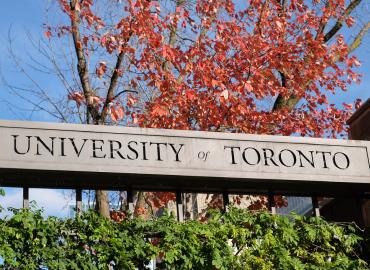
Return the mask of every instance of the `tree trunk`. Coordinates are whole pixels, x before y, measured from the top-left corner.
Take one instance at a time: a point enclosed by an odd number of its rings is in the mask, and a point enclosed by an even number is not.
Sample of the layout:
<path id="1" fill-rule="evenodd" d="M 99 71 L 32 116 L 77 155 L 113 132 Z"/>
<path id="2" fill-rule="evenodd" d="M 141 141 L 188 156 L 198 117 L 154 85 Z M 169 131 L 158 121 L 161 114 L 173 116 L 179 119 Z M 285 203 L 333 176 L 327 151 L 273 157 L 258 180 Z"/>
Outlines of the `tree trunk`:
<path id="1" fill-rule="evenodd" d="M 133 215 L 135 218 L 138 217 L 142 217 L 144 216 L 142 212 L 141 214 L 141 209 L 145 208 L 145 196 L 144 192 L 138 192 L 138 195 L 136 203 L 135 208 Z"/>
<path id="2" fill-rule="evenodd" d="M 110 219 L 110 210 L 108 198 L 108 191 L 104 190 L 96 190 L 96 209 L 101 216 L 106 218 Z"/>

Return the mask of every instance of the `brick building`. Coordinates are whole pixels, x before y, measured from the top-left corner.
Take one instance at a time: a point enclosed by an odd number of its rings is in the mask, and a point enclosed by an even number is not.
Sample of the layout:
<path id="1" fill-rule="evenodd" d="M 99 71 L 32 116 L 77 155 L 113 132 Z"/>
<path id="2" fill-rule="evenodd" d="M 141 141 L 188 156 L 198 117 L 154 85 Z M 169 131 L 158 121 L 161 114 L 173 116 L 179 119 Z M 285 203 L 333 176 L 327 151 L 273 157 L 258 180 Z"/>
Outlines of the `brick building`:
<path id="1" fill-rule="evenodd" d="M 320 210 L 322 216 L 331 221 L 344 222 L 348 222 L 355 221 L 359 226 L 364 227 L 370 226 L 370 193 L 368 198 L 336 198 L 331 200 L 324 206 Z M 349 126 L 349 139 L 354 140 L 370 140 L 370 97 L 361 107 L 354 112 L 352 116 L 348 119 L 347 123 Z"/>

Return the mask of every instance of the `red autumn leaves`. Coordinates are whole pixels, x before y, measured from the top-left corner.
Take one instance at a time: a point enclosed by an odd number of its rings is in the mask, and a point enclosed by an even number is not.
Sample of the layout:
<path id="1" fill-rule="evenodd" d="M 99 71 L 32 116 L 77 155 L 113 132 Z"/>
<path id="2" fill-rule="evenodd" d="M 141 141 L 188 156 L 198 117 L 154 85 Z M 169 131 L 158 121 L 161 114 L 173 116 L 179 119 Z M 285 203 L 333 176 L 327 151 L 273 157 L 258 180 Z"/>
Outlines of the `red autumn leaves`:
<path id="1" fill-rule="evenodd" d="M 109 106 L 107 107 L 108 113 L 110 116 L 112 121 L 117 122 L 123 120 L 124 116 L 124 107 L 120 101 L 118 100 L 117 100 L 113 102 L 109 102 Z M 76 102 L 76 104 L 79 108 L 82 105 L 86 105 L 86 100 L 84 94 L 81 92 L 73 92 L 68 95 L 68 99 Z M 105 99 L 97 96 L 92 96 L 88 98 L 92 101 L 88 103 L 92 104 L 98 108 L 102 108 L 105 101 Z M 130 100 L 134 100 L 131 97 Z M 135 101 L 130 101 L 133 102 Z"/>
<path id="2" fill-rule="evenodd" d="M 98 67 L 96 69 L 96 73 L 99 78 L 101 78 L 106 72 L 107 71 L 107 67 L 105 62 L 100 62 Z"/>
<path id="3" fill-rule="evenodd" d="M 135 125 L 154 127 L 289 135 L 294 134 L 317 136 L 336 136 L 344 131 L 344 123 L 351 109 L 351 105 L 337 106 L 328 103 L 327 94 L 346 89 L 349 83 L 360 80 L 354 68 L 361 64 L 357 58 L 348 56 L 348 45 L 339 34 L 328 43 L 323 38 L 329 27 L 321 31 L 323 23 L 339 19 L 344 16 L 345 2 L 337 0 L 330 0 L 326 6 L 320 1 L 311 2 L 292 0 L 283 8 L 279 2 L 263 1 L 247 1 L 242 5 L 230 0 L 224 1 L 198 1 L 193 5 L 180 4 L 176 7 L 170 7 L 161 2 L 141 0 L 132 0 L 117 3 L 122 11 L 121 16 L 116 18 L 116 23 L 108 27 L 92 1 L 81 1 L 79 17 L 86 30 L 83 37 L 85 52 L 90 53 L 87 43 L 105 50 L 108 58 L 123 52 L 126 63 L 118 70 L 120 78 L 127 81 L 127 87 L 138 92 L 138 103 L 121 104 L 112 99 L 109 114 L 114 122 L 124 119 L 126 111 L 128 121 L 135 115 Z M 108 81 L 113 71 L 117 71 L 113 61 L 103 61 L 97 58 L 95 68 L 96 78 Z M 294 97 L 300 101 L 292 107 L 273 109 L 273 102 L 279 94 L 287 100 Z M 63 11 L 72 17 L 67 0 L 60 0 Z M 356 22 L 351 16 L 345 16 L 344 21 L 349 28 Z M 84 100 L 74 94 L 73 98 L 79 106 Z"/>
<path id="4" fill-rule="evenodd" d="M 149 204 L 152 211 L 156 212 L 161 209 L 167 207 L 167 204 L 171 201 L 175 201 L 176 197 L 175 193 L 167 192 L 147 192 L 144 194 L 146 203 Z M 119 223 L 129 217 L 127 210 L 126 212 L 121 210 L 110 210 L 110 217 L 115 221 Z M 140 207 L 135 209 L 135 214 L 140 216 L 143 217 L 149 215 L 154 213 L 148 213 L 149 209 L 144 207 Z"/>

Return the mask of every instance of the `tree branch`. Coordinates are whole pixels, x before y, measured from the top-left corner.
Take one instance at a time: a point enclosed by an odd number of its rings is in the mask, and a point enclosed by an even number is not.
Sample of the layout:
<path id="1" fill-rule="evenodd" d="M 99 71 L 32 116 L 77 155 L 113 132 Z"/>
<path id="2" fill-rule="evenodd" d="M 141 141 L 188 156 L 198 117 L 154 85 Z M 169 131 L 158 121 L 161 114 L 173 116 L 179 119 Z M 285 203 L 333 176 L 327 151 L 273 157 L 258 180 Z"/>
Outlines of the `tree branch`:
<path id="1" fill-rule="evenodd" d="M 324 42 L 328 42 L 338 31 L 342 28 L 344 20 L 348 17 L 355 8 L 360 4 L 362 0 L 353 0 L 349 5 L 345 11 L 343 16 L 339 18 L 333 27 L 325 34 L 324 38 Z"/>
<path id="2" fill-rule="evenodd" d="M 119 98 L 118 97 L 122 94 L 127 92 L 136 93 L 137 95 L 138 91 L 132 90 L 123 90 L 121 91 L 115 95 L 113 99 Z"/>
<path id="3" fill-rule="evenodd" d="M 170 31 L 168 44 L 171 48 L 172 47 L 175 45 L 177 38 L 177 25 L 173 26 L 171 24 L 170 29 Z M 166 60 L 163 64 L 163 68 L 166 72 L 167 71 L 170 69 L 170 64 L 171 64 L 172 67 L 172 63 L 170 63 Z M 176 3 L 176 10 L 179 6 L 180 7 L 185 4 L 186 0 L 177 0 Z"/>
<path id="4" fill-rule="evenodd" d="M 103 106 L 101 113 L 101 123 L 104 124 L 106 119 L 108 109 L 110 102 L 111 102 L 115 99 L 114 92 L 117 86 L 119 77 L 119 70 L 121 67 L 122 62 L 124 57 L 124 53 L 122 49 L 117 58 L 116 65 L 111 78 L 109 87 L 107 93 L 106 99 Z"/>
<path id="5" fill-rule="evenodd" d="M 316 35 L 316 38 L 314 39 L 318 39 L 318 37 L 322 35 L 324 31 L 327 24 L 328 23 L 324 22 L 324 16 L 322 16 L 320 22 Z M 325 6 L 326 10 L 328 7 L 329 9 L 330 3 L 328 0 Z"/>
<path id="6" fill-rule="evenodd" d="M 370 21 L 362 27 L 360 31 L 355 38 L 353 42 L 349 45 L 348 52 L 349 53 L 351 53 L 361 45 L 363 38 L 368 31 L 369 31 L 370 27 Z"/>
<path id="7" fill-rule="evenodd" d="M 344 20 L 349 16 L 356 7 L 360 4 L 361 0 L 353 0 L 346 9 L 344 14 L 336 23 L 332 28 L 324 37 L 324 42 L 327 42 L 342 28 Z M 289 97 L 285 97 L 280 94 L 277 97 L 273 106 L 273 111 L 284 108 L 290 111 L 293 109 L 300 100 L 300 97 L 293 94 Z M 368 22 L 361 30 L 354 40 L 353 43 L 349 46 L 348 53 L 352 52 L 360 45 L 364 35 L 369 30 L 370 26 L 370 22 Z M 322 26 L 321 25 L 322 29 L 326 26 Z"/>
<path id="8" fill-rule="evenodd" d="M 123 44 L 120 49 L 121 49 L 117 58 L 116 64 L 111 78 L 109 87 L 107 92 L 106 99 L 101 112 L 101 123 L 104 124 L 106 119 L 109 105 L 113 100 L 119 96 L 119 93 L 118 95 L 114 95 L 114 93 L 117 87 L 119 78 L 120 77 L 119 72 L 120 69 L 123 61 L 124 56 L 124 52 L 123 48 L 127 45 L 133 34 L 133 31 L 131 31 L 131 24 L 133 23 L 134 19 L 133 17 L 130 21 L 130 30 L 127 37 L 124 42 L 124 46 Z"/>
<path id="9" fill-rule="evenodd" d="M 81 36 L 79 28 L 80 24 L 80 21 L 78 17 L 79 13 L 76 9 L 76 4 L 78 0 L 70 0 L 70 7 L 72 12 L 70 15 L 72 30 L 72 34 L 76 55 L 78 60 L 77 67 L 78 72 L 85 98 L 87 107 L 92 117 L 94 124 L 99 124 L 100 115 L 98 109 L 94 105 L 92 98 L 93 96 L 93 92 L 90 85 L 89 78 L 89 72 L 87 62 L 84 53 L 81 40 Z"/>

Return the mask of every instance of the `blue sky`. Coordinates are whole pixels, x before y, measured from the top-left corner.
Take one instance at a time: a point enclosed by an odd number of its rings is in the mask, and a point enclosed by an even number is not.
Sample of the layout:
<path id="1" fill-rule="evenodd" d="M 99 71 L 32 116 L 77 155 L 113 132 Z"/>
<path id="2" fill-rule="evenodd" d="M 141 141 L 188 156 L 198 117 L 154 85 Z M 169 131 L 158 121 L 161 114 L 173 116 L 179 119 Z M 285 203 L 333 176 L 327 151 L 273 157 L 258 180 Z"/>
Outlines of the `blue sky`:
<path id="1" fill-rule="evenodd" d="M 42 35 L 43 31 L 42 25 L 45 23 L 45 8 L 55 0 L 14 0 L 10 1 L 2 1 L 0 11 L 0 69 L 3 76 L 10 82 L 15 82 L 20 85 L 30 86 L 29 81 L 16 71 L 14 65 L 9 56 L 8 49 L 8 32 L 11 31 L 11 35 L 13 39 L 13 47 L 18 56 L 22 59 L 27 58 L 27 52 L 31 54 L 36 51 L 28 44 L 27 32 L 36 37 Z M 350 102 L 357 98 L 365 100 L 370 97 L 370 45 L 370 35 L 368 34 L 364 40 L 362 46 L 355 53 L 361 61 L 362 65 L 358 70 L 363 76 L 362 83 L 358 85 L 349 85 L 348 92 L 340 93 L 330 97 L 330 101 L 335 103 Z M 9 93 L 4 85 L 0 81 L 0 119 L 12 119 L 46 121 L 55 121 L 43 113 L 25 111 L 21 112 L 14 106 L 9 104 L 8 101 L 13 101 L 20 109 L 26 107 L 26 104 Z M 45 207 L 46 213 L 61 216 L 66 215 L 68 202 L 65 195 L 62 192 L 53 190 L 31 190 L 30 195 L 31 200 L 37 200 L 40 207 Z M 0 204 L 6 206 L 21 207 L 21 189 L 7 189 L 7 196 L 4 198 L 0 198 Z M 39 81 L 45 89 L 53 89 L 54 91 L 60 87 L 59 82 L 52 80 L 47 75 L 35 74 L 35 79 Z"/>
<path id="2" fill-rule="evenodd" d="M 12 1 L 2 1 L 0 11 L 0 68 L 3 75 L 9 81 L 13 81 L 27 85 L 27 81 L 21 81 L 24 79 L 16 70 L 9 56 L 8 49 L 8 32 L 11 31 L 15 51 L 22 57 L 26 57 L 26 51 L 33 51 L 27 43 L 27 32 L 37 36 L 43 32 L 42 26 L 45 21 L 44 10 L 47 5 L 46 0 L 14 0 Z M 39 207 L 45 208 L 45 214 L 49 215 L 66 216 L 68 212 L 68 206 L 74 201 L 67 197 L 74 195 L 69 191 L 64 191 L 41 189 L 30 189 L 30 200 L 36 200 Z M 10 109 L 6 101 L 10 100 L 14 101 L 15 97 L 9 94 L 4 86 L 0 81 L 0 119 L 18 119 L 22 120 L 29 119 L 29 112 L 14 114 Z M 0 198 L 0 205 L 7 207 L 14 207 L 18 208 L 22 206 L 22 190 L 18 188 L 6 188 L 6 197 Z M 53 121 L 45 115 L 40 114 L 33 114 L 32 120 L 47 121 Z M 24 107 L 23 102 L 17 100 L 18 107 Z M 40 77 L 39 80 L 46 80 Z M 3 216 L 9 213 L 2 213 Z M 52 81 L 49 85 L 52 86 Z"/>

